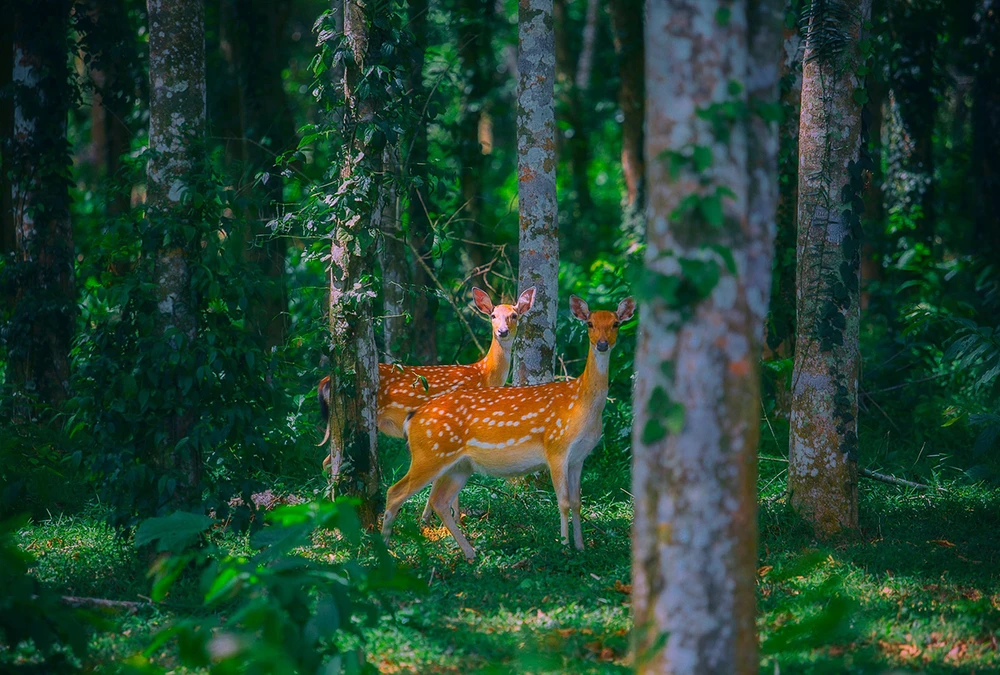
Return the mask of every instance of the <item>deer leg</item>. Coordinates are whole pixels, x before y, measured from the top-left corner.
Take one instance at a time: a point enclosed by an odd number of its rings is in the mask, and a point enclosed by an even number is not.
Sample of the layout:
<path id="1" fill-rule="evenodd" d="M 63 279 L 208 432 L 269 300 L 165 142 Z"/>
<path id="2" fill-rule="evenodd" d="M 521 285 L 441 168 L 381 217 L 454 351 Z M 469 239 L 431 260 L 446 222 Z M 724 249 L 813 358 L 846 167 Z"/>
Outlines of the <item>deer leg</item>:
<path id="1" fill-rule="evenodd" d="M 400 507 L 407 499 L 431 482 L 435 477 L 434 473 L 427 467 L 416 466 L 411 459 L 411 467 L 405 476 L 388 489 L 386 500 L 386 507 L 383 519 L 382 534 L 384 540 L 387 544 L 391 533 L 392 523 L 397 514 Z"/>
<path id="2" fill-rule="evenodd" d="M 574 539 L 574 545 L 577 550 L 584 550 L 584 544 L 582 534 L 581 495 L 581 485 L 582 463 L 578 465 L 570 465 L 567 472 L 568 476 L 569 501 L 573 517 Z"/>
<path id="3" fill-rule="evenodd" d="M 570 512 L 570 494 L 567 476 L 567 467 L 559 462 L 550 465 L 550 471 L 555 491 L 560 512 L 560 528 L 561 538 L 563 545 L 568 545 L 569 541 L 568 536 L 568 520 Z"/>
<path id="4" fill-rule="evenodd" d="M 429 499 L 429 503 L 456 540 L 469 562 L 473 561 L 475 557 L 475 550 L 461 531 L 453 516 L 451 507 L 455 502 L 457 495 L 471 475 L 471 471 L 463 467 L 454 469 L 443 475 L 434 482 Z"/>
<path id="5" fill-rule="evenodd" d="M 429 524 L 433 516 L 434 512 L 430 497 L 429 495 L 420 520 L 425 524 Z M 457 521 L 461 522 L 461 514 L 458 501 L 458 495 L 457 492 L 450 507 L 454 516 Z"/>

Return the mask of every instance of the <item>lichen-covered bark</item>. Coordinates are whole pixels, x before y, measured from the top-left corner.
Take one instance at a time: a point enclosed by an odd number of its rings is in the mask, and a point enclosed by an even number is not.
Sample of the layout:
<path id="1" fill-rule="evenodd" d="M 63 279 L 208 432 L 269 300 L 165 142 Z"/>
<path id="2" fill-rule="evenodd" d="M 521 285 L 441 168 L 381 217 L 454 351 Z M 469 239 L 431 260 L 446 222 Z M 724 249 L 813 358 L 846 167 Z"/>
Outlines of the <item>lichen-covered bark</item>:
<path id="1" fill-rule="evenodd" d="M 13 106 L 12 135 L 5 150 L 5 169 L 9 169 L 15 257 L 11 277 L 14 281 L 13 310 L 3 332 L 8 351 L 8 382 L 34 402 L 57 405 L 69 395 L 69 352 L 75 324 L 74 253 L 68 195 L 69 149 L 66 135 L 68 108 L 72 100 L 67 49 L 67 36 L 70 6 L 69 0 L 45 0 L 33 3 L 15 3 L 13 7 Z"/>
<path id="2" fill-rule="evenodd" d="M 644 86 L 643 72 L 644 54 L 643 21 L 643 2 L 639 0 L 611 0 L 610 5 L 614 44 L 618 59 L 619 88 L 618 103 L 622 113 L 622 139 L 621 158 L 627 193 L 626 206 L 641 214 L 645 206 L 643 195 L 645 187 L 645 161 L 643 152 Z"/>
<path id="3" fill-rule="evenodd" d="M 151 156 L 147 168 L 147 216 L 159 243 L 155 253 L 153 275 L 157 290 L 158 313 L 155 320 L 159 334 L 172 336 L 168 341 L 170 348 L 182 354 L 196 338 L 197 306 L 191 283 L 190 257 L 199 240 L 184 231 L 200 231 L 200 213 L 192 199 L 190 180 L 200 169 L 206 121 L 206 95 L 204 33 L 204 3 L 198 0 L 148 0 L 150 104 L 149 143 Z M 197 499 L 196 489 L 200 481 L 201 459 L 196 444 L 189 443 L 178 449 L 178 443 L 190 433 L 195 411 L 181 411 L 162 420 L 167 437 L 159 450 L 161 469 L 176 468 L 184 483 L 178 486 L 177 495 L 181 501 Z"/>
<path id="4" fill-rule="evenodd" d="M 807 32 L 803 68 L 799 152 L 797 272 L 797 335 L 794 365 L 788 484 L 792 503 L 823 536 L 857 526 L 857 399 L 860 359 L 858 343 L 862 192 L 861 142 L 861 108 L 853 94 L 864 82 L 856 73 L 860 65 L 857 48 L 862 24 L 870 16 L 871 0 L 848 1 L 851 20 L 843 29 L 852 37 L 842 55 L 832 58 L 818 49 Z"/>
<path id="5" fill-rule="evenodd" d="M 674 174 L 667 161 L 651 161 L 647 168 L 646 277 L 654 291 L 641 303 L 633 430 L 633 492 L 636 504 L 633 537 L 633 599 L 636 670 L 645 673 L 757 673 L 754 580 L 756 565 L 756 457 L 759 423 L 759 357 L 770 282 L 767 270 L 773 236 L 775 189 L 774 129 L 764 123 L 735 121 L 726 125 L 727 136 L 717 137 L 710 122 L 698 116 L 722 103 L 746 104 L 748 95 L 772 99 L 777 70 L 766 63 L 766 51 L 776 52 L 773 7 L 751 14 L 754 35 L 748 36 L 748 3 L 696 0 L 648 0 L 646 7 L 646 157 L 689 156 L 697 145 L 711 153 L 711 165 L 698 170 L 693 162 L 682 163 Z M 720 185 L 733 193 L 722 202 L 723 222 L 714 224 L 680 205 L 691 196 L 710 197 Z M 705 276 L 707 270 L 717 270 L 717 282 L 705 285 L 703 295 L 677 292 Z M 729 9 L 728 21 L 717 21 L 721 8 Z"/>
<path id="6" fill-rule="evenodd" d="M 519 4 L 519 25 L 517 135 L 518 140 L 519 250 L 518 288 L 536 288 L 534 308 L 519 324 L 517 360 L 514 372 L 514 384 L 518 386 L 542 383 L 552 380 L 555 356 L 559 253 L 555 173 L 556 169 L 554 103 L 555 53 L 552 0 L 522 0 Z"/>
<path id="7" fill-rule="evenodd" d="M 362 278 L 371 275 L 375 258 L 374 235 L 380 227 L 384 203 L 379 179 L 383 148 L 364 142 L 363 135 L 350 133 L 353 126 L 372 122 L 375 115 L 375 101 L 360 94 L 361 67 L 371 55 L 380 53 L 380 46 L 372 42 L 369 24 L 374 7 L 357 0 L 345 0 L 344 5 L 344 35 L 353 55 L 344 64 L 343 84 L 347 110 L 345 116 L 346 136 L 354 140 L 342 169 L 342 190 L 352 190 L 358 196 L 357 209 L 336 224 L 331 243 L 329 314 L 331 338 L 331 377 L 330 436 L 331 476 L 337 493 L 357 497 L 360 501 L 359 516 L 365 527 L 374 527 L 381 508 L 379 497 L 379 470 L 376 441 L 376 395 L 378 384 L 378 356 L 375 344 L 372 304 L 373 290 Z"/>

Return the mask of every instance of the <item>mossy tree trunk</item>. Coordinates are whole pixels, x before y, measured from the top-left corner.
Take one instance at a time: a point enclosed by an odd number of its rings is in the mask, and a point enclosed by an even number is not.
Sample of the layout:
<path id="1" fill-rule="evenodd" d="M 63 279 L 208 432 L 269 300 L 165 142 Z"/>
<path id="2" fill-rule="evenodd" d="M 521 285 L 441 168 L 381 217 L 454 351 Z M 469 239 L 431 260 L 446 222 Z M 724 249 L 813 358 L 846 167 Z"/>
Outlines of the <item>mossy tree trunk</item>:
<path id="1" fill-rule="evenodd" d="M 552 0 L 527 0 L 519 4 L 518 100 L 517 111 L 519 223 L 518 288 L 536 287 L 534 309 L 519 322 L 517 358 L 514 373 L 514 385 L 528 385 L 551 381 L 554 372 L 558 294 L 559 249 L 556 192 L 556 135 L 554 111 L 555 51 Z"/>
<path id="2" fill-rule="evenodd" d="M 863 22 L 870 17 L 871 0 L 846 0 L 846 24 L 838 27 L 847 40 L 842 49 L 833 49 L 824 36 L 833 16 L 812 15 L 805 38 L 799 142 L 798 230 L 797 251 L 797 335 L 794 361 L 788 485 L 792 503 L 823 537 L 858 525 L 857 483 L 859 350 L 861 221 L 863 206 L 861 96 L 865 82 L 857 73 L 864 63 L 859 42 Z"/>
<path id="3" fill-rule="evenodd" d="M 59 405 L 69 396 L 69 353 L 75 325 L 74 247 L 71 227 L 69 185 L 70 158 L 67 131 L 68 109 L 73 100 L 69 69 L 68 36 L 71 3 L 66 0 L 43 0 L 32 3 L 13 3 L 13 70 L 13 131 L 4 168 L 10 170 L 11 216 L 15 254 L 12 270 L 14 294 L 12 311 L 4 331 L 8 352 L 7 377 L 18 393 L 28 397 L 15 415 L 29 414 L 32 404 Z"/>
<path id="4" fill-rule="evenodd" d="M 636 671 L 644 673 L 757 673 L 755 622 L 756 518 L 756 465 L 760 407 L 759 364 L 770 285 L 777 188 L 777 130 L 772 110 L 776 104 L 781 2 L 647 0 L 645 35 L 646 111 L 646 158 L 662 158 L 647 164 L 647 245 L 636 364 L 633 437 L 633 600 Z M 748 121 L 719 114 L 733 108 L 753 111 Z"/>
<path id="5" fill-rule="evenodd" d="M 356 0 L 345 0 L 344 5 L 344 36 L 353 56 L 345 61 L 343 75 L 345 137 L 352 139 L 342 171 L 340 191 L 353 193 L 350 210 L 335 226 L 331 244 L 329 315 L 331 339 L 331 394 L 329 448 L 334 489 L 338 494 L 353 496 L 360 500 L 359 517 L 366 527 L 374 527 L 381 508 L 379 501 L 379 470 L 376 441 L 376 395 L 378 384 L 378 356 L 375 344 L 372 304 L 373 290 L 364 279 L 370 278 L 375 256 L 375 235 L 379 230 L 383 204 L 379 176 L 384 143 L 379 143 L 380 134 L 369 135 L 373 141 L 365 142 L 365 127 L 375 122 L 376 106 L 373 89 L 361 86 L 363 68 L 381 49 L 370 28 L 375 6 Z"/>
<path id="6" fill-rule="evenodd" d="M 168 351 L 181 355 L 190 349 L 197 332 L 197 302 L 192 286 L 191 260 L 202 229 L 200 209 L 196 205 L 192 178 L 202 173 L 206 119 L 206 97 L 204 5 L 200 0 L 148 0 L 150 104 L 149 141 L 151 157 L 147 167 L 147 215 L 158 245 L 154 255 L 153 278 L 157 288 L 158 310 L 155 321 L 159 334 L 164 336 Z M 166 438 L 158 451 L 161 471 L 170 471 L 177 476 L 178 483 L 174 499 L 180 504 L 196 502 L 201 473 L 201 458 L 197 443 L 183 442 L 190 434 L 195 417 L 194 410 L 182 409 L 162 419 Z"/>

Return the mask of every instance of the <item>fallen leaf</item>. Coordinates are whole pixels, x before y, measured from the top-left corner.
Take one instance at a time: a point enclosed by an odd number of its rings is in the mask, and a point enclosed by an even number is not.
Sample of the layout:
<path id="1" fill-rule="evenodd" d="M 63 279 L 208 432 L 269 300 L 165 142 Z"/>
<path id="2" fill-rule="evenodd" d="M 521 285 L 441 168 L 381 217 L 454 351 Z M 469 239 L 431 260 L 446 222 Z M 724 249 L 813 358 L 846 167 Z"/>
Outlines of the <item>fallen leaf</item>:
<path id="1" fill-rule="evenodd" d="M 616 580 L 614 586 L 614 590 L 618 592 L 631 595 L 632 590 L 631 584 L 623 584 L 620 580 Z"/>
<path id="2" fill-rule="evenodd" d="M 774 567 L 770 565 L 766 565 L 759 568 L 757 573 L 759 577 L 763 577 L 767 575 Z"/>

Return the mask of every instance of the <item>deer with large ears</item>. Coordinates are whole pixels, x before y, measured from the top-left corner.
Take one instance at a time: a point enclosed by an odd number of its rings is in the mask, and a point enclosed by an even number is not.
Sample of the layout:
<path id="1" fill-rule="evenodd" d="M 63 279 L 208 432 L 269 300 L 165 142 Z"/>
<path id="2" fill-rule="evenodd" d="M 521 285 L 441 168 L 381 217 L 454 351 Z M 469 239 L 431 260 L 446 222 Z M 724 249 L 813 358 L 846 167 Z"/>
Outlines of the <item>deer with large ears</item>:
<path id="1" fill-rule="evenodd" d="M 632 298 L 622 299 L 616 311 L 591 311 L 581 297 L 570 297 L 572 314 L 587 325 L 590 347 L 584 372 L 579 378 L 533 386 L 459 390 L 430 401 L 408 417 L 404 425 L 412 462 L 406 475 L 389 489 L 381 534 L 388 542 L 393 520 L 404 501 L 428 484 L 433 483 L 429 503 L 459 544 L 467 559 L 473 560 L 476 552 L 458 527 L 450 506 L 473 472 L 502 477 L 522 475 L 547 467 L 550 471 L 560 510 L 562 542 L 568 544 L 568 522 L 572 514 L 574 547 L 584 549 L 581 525 L 581 477 L 583 462 L 596 446 L 602 434 L 602 414 L 607 400 L 610 352 L 616 344 L 620 325 L 632 318 L 636 304 Z"/>
<path id="2" fill-rule="evenodd" d="M 473 299 L 478 310 L 489 317 L 492 324 L 492 339 L 490 347 L 484 358 L 474 364 L 439 366 L 401 366 L 397 364 L 378 364 L 379 382 L 377 396 L 377 425 L 380 432 L 393 437 L 403 437 L 403 423 L 407 415 L 435 397 L 462 388 L 502 387 L 507 379 L 511 362 L 511 347 L 516 334 L 519 317 L 531 309 L 536 290 L 532 287 L 522 292 L 514 305 L 506 304 L 494 305 L 486 291 L 473 287 Z M 329 422 L 330 380 L 328 375 L 319 382 L 318 393 L 322 416 Z M 327 425 L 326 435 L 320 445 L 325 444 L 331 431 Z M 330 456 L 323 461 L 324 471 L 329 466 Z"/>

